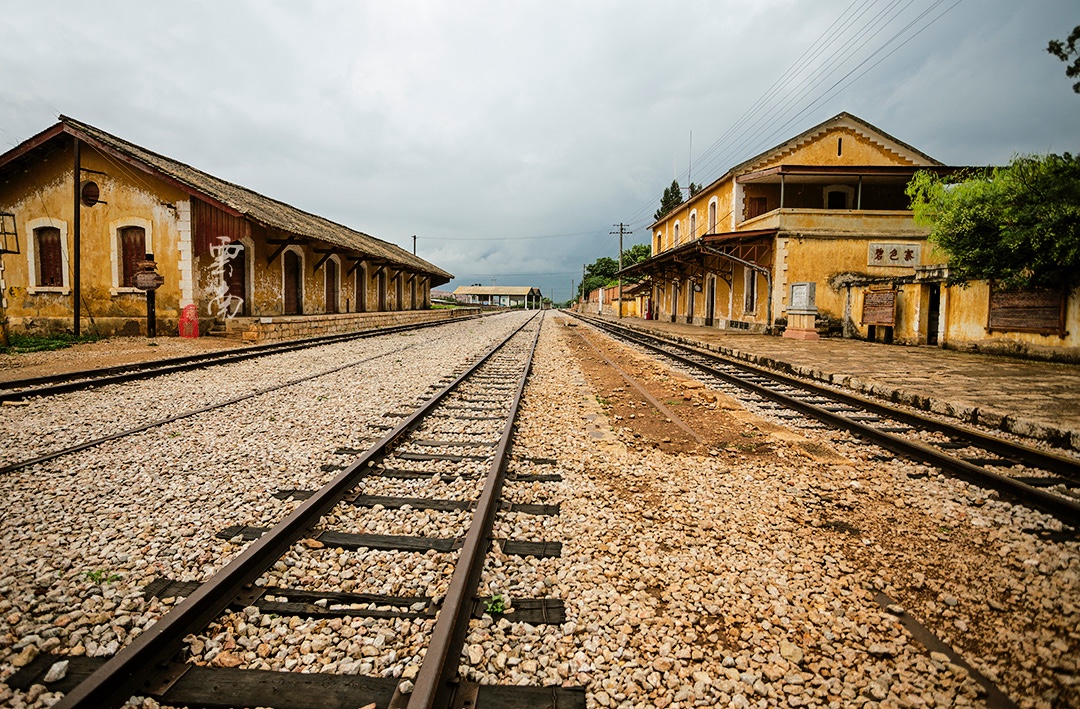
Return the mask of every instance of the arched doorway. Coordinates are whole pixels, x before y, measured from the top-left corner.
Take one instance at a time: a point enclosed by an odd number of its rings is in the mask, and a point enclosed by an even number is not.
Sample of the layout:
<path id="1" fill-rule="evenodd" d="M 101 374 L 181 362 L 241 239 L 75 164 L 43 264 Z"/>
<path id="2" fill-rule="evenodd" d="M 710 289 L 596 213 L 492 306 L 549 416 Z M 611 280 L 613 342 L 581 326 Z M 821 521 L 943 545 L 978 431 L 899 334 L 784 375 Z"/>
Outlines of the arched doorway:
<path id="1" fill-rule="evenodd" d="M 326 270 L 325 277 L 325 312 L 328 314 L 335 314 L 339 312 L 339 268 L 338 263 L 333 259 L 329 259 L 325 265 Z"/>
<path id="2" fill-rule="evenodd" d="M 303 272 L 303 258 L 293 250 L 287 250 L 283 255 L 283 294 L 284 298 L 283 311 L 284 315 L 295 315 L 302 314 L 303 288 L 302 276 Z"/>

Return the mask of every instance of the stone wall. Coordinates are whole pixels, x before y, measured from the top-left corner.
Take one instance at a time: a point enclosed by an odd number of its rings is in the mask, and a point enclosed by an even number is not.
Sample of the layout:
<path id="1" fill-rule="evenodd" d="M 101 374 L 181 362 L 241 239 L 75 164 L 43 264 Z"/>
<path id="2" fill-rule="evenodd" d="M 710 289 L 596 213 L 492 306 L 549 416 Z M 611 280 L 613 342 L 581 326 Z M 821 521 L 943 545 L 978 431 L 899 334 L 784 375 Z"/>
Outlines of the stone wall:
<path id="1" fill-rule="evenodd" d="M 354 313 L 338 314 L 262 317 L 248 322 L 243 332 L 243 340 L 248 343 L 258 344 L 336 334 L 342 334 L 394 326 L 454 319 L 479 314 L 481 308 L 455 308 L 447 309 Z"/>

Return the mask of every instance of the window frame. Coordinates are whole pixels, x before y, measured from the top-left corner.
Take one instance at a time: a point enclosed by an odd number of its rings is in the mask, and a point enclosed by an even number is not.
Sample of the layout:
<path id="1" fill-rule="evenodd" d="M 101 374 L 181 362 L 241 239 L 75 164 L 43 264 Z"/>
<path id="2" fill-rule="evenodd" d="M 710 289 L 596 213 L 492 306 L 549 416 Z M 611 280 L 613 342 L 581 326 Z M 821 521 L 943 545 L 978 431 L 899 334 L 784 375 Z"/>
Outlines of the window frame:
<path id="1" fill-rule="evenodd" d="M 28 236 L 27 256 L 27 294 L 35 294 L 54 293 L 64 295 L 70 295 L 71 291 L 70 280 L 69 256 L 67 236 L 67 222 L 49 217 L 30 219 L 25 223 L 25 232 Z M 45 286 L 37 285 L 39 267 L 38 258 L 37 229 L 54 228 L 59 230 L 61 251 L 61 286 Z"/>
<path id="2" fill-rule="evenodd" d="M 122 260 L 123 256 L 121 238 L 121 231 L 126 228 L 137 227 L 142 228 L 144 233 L 144 258 L 146 253 L 156 253 L 154 247 L 152 221 L 136 217 L 126 217 L 111 221 L 109 226 L 111 255 L 112 281 L 109 293 L 114 296 L 128 294 L 144 294 L 143 290 L 130 286 L 123 286 Z"/>

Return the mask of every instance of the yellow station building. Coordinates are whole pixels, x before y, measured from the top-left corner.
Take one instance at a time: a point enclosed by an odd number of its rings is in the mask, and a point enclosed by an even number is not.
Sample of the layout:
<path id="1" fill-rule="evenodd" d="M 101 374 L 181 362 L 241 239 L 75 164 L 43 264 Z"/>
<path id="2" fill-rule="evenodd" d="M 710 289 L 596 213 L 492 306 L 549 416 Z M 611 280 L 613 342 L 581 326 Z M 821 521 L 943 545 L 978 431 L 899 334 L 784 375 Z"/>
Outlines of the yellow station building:
<path id="1" fill-rule="evenodd" d="M 653 257 L 624 270 L 622 275 L 644 277 L 652 286 L 646 305 L 647 317 L 666 321 L 759 332 L 783 330 L 784 336 L 811 339 L 832 326 L 834 334 L 905 344 L 934 345 L 1069 358 L 1080 356 L 1080 303 L 1064 294 L 998 294 L 987 283 L 947 286 L 947 258 L 927 241 L 928 230 L 915 224 L 904 188 L 918 169 L 950 174 L 957 171 L 851 114 L 842 113 L 734 167 L 650 226 Z"/>

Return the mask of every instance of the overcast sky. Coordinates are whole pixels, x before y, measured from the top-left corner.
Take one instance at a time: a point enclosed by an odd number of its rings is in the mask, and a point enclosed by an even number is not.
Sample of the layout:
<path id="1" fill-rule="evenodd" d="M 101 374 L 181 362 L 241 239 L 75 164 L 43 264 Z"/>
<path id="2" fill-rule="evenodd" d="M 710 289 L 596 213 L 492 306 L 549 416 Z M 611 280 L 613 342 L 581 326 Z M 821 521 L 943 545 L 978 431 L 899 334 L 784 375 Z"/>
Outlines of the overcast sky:
<path id="1" fill-rule="evenodd" d="M 418 255 L 457 275 L 447 288 L 470 284 L 534 285 L 564 301 L 586 262 L 617 253 L 616 223 L 635 229 L 624 245 L 643 243 L 661 192 L 677 173 L 684 187 L 691 158 L 693 182 L 709 183 L 728 167 L 845 110 L 948 164 L 1001 164 L 1018 152 L 1080 152 L 1080 103 L 1061 62 L 1044 51 L 1050 39 L 1064 39 L 1080 19 L 1080 6 L 1073 0 L 718 0 L 695 2 L 475 2 L 468 0 L 437 2 L 65 2 L 7 3 L 0 56 L 0 153 L 51 125 L 62 113 L 226 179 L 410 249 L 416 233 Z"/>

